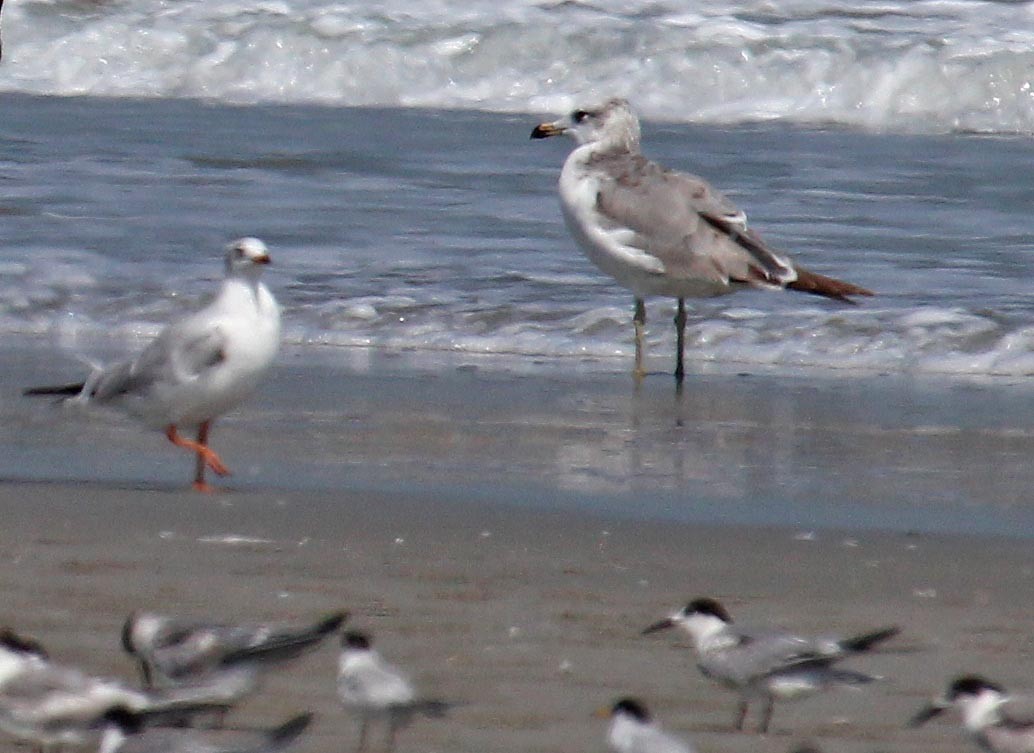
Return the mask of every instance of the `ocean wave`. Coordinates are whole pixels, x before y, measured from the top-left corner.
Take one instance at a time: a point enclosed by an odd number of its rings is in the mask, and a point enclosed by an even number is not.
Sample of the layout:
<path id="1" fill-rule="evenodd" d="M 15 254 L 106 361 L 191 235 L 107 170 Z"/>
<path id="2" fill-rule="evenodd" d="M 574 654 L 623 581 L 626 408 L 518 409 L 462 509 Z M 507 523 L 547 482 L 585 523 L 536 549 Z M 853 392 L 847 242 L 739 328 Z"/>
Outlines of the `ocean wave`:
<path id="1" fill-rule="evenodd" d="M 505 3 L 472 0 L 463 4 L 393 0 L 383 3 L 265 0 L 94 2 L 75 0 L 22 0 L 5 8 L 0 90 L 40 94 L 201 98 L 234 103 L 322 103 L 331 105 L 451 108 L 547 112 L 566 109 L 573 103 L 615 94 L 632 97 L 647 117 L 678 122 L 734 123 L 767 120 L 905 131 L 1034 132 L 1034 12 L 1031 4 L 982 0 L 889 0 L 859 4 L 840 0 L 729 0 L 689 6 L 680 2 L 605 0 L 546 0 Z"/>
<path id="2" fill-rule="evenodd" d="M 1025 317 L 947 307 L 881 308 L 870 305 L 854 308 L 826 305 L 756 308 L 707 301 L 693 305 L 686 332 L 687 356 L 692 369 L 745 369 L 774 373 L 806 371 L 844 375 L 877 373 L 975 378 L 1016 378 L 1034 375 L 1034 328 Z M 566 363 L 596 371 L 619 372 L 630 367 L 633 353 L 630 306 L 606 304 L 591 308 L 559 307 L 537 311 L 521 307 L 486 308 L 480 311 L 459 307 L 433 306 L 420 297 L 370 296 L 317 307 L 285 306 L 285 346 L 406 353 L 456 360 L 471 356 L 497 358 L 500 368 L 512 369 L 513 357 L 523 358 L 531 369 L 544 358 L 558 365 Z M 42 287 L 30 295 L 40 301 L 36 313 L 24 310 L 24 296 L 14 299 L 9 288 L 0 295 L 0 336 L 30 336 L 35 342 L 48 341 L 67 352 L 71 360 L 95 361 L 95 352 L 136 351 L 157 334 L 163 321 L 179 311 L 184 303 L 172 295 L 145 306 L 84 306 L 56 317 Z M 650 304 L 647 338 L 648 368 L 660 371 L 670 370 L 674 361 L 673 304 L 659 301 Z"/>

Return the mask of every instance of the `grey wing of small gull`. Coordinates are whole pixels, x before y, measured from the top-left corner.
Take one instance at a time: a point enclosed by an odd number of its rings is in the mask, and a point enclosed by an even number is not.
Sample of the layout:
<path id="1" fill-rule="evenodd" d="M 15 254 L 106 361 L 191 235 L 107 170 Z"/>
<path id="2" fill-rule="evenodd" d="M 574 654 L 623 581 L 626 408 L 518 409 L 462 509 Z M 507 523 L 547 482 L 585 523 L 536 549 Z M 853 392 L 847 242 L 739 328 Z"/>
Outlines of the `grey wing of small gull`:
<path id="1" fill-rule="evenodd" d="M 195 378 L 206 369 L 218 364 L 225 358 L 225 337 L 217 327 L 193 330 L 177 327 L 173 327 L 165 331 L 134 359 L 111 364 L 92 375 L 84 390 L 89 399 L 102 402 L 131 394 L 142 394 L 160 383 L 177 384 Z"/>
<path id="2" fill-rule="evenodd" d="M 668 275 L 726 283 L 732 281 L 776 284 L 793 279 L 794 273 L 788 262 L 765 245 L 757 234 L 747 229 L 745 214 L 726 197 L 699 177 L 666 169 L 638 154 L 617 153 L 599 156 L 589 164 L 599 179 L 597 211 L 616 228 L 625 227 L 633 232 L 630 244 L 659 259 Z"/>

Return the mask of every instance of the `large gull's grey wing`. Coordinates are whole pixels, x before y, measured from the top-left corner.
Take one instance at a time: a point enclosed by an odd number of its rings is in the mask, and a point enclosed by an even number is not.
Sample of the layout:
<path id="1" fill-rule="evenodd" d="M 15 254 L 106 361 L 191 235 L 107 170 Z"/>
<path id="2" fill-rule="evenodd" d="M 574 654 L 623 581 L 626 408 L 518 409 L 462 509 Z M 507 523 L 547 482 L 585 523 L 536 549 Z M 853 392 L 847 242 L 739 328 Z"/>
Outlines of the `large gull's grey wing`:
<path id="1" fill-rule="evenodd" d="M 661 261 L 667 274 L 679 277 L 706 279 L 724 283 L 732 281 L 778 284 L 785 278 L 792 279 L 793 271 L 786 260 L 767 247 L 756 233 L 747 229 L 745 214 L 726 197 L 699 177 L 666 169 L 638 154 L 603 155 L 589 164 L 598 177 L 599 185 L 596 207 L 602 218 L 616 227 L 628 228 L 632 233 L 629 243 Z"/>

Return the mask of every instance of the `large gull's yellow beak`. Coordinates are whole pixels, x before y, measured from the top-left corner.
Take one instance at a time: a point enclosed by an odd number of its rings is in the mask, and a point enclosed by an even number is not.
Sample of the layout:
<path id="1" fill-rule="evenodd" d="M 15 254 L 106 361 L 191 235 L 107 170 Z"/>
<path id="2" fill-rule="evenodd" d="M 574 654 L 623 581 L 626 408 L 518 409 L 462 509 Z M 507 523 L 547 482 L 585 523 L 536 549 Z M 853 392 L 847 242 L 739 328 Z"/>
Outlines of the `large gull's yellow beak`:
<path id="1" fill-rule="evenodd" d="M 559 126 L 554 123 L 543 123 L 536 126 L 531 133 L 530 139 L 541 139 L 561 135 L 565 132 L 564 128 Z"/>

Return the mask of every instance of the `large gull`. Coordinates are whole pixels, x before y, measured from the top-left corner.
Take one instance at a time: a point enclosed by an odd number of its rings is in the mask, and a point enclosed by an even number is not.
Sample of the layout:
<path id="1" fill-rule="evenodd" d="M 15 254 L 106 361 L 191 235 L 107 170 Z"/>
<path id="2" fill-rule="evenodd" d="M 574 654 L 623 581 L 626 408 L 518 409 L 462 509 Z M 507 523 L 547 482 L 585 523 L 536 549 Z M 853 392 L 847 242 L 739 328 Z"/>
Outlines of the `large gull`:
<path id="1" fill-rule="evenodd" d="M 844 301 L 873 294 L 865 288 L 810 272 L 769 247 L 754 230 L 748 229 L 745 213 L 701 178 L 665 168 L 641 155 L 639 121 L 627 100 L 616 98 L 590 109 L 578 109 L 553 122 L 537 125 L 530 136 L 539 139 L 564 134 L 572 136 L 578 144 L 565 161 L 559 181 L 559 194 L 566 225 L 591 261 L 635 294 L 635 375 L 638 380 L 645 374 L 643 363 L 643 333 L 646 319 L 645 298 L 652 296 L 675 297 L 678 301 L 676 323 L 677 341 L 676 379 L 682 382 L 686 298 L 722 295 L 743 287 L 786 288 Z"/>
<path id="2" fill-rule="evenodd" d="M 252 393 L 273 362 L 280 343 L 280 314 L 278 304 L 259 277 L 271 258 L 263 241 L 248 237 L 233 242 L 227 249 L 225 278 L 215 298 L 202 309 L 168 325 L 137 357 L 95 368 L 86 380 L 75 384 L 27 389 L 24 395 L 59 395 L 84 404 L 115 405 L 152 426 L 163 429 L 167 438 L 176 445 L 196 453 L 195 490 L 211 491 L 204 474 L 208 467 L 219 476 L 229 475 L 229 470 L 207 443 L 211 424 L 219 416 L 231 410 Z M 182 437 L 178 431 L 180 426 L 198 427 L 197 441 Z"/>

